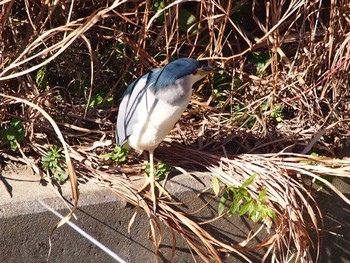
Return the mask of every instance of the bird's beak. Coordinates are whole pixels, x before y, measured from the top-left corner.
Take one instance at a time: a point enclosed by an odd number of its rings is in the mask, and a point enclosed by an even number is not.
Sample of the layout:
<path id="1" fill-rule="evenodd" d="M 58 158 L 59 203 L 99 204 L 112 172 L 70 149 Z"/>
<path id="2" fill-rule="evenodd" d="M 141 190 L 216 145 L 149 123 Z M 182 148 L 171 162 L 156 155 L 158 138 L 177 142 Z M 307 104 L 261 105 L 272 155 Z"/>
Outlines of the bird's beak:
<path id="1" fill-rule="evenodd" d="M 210 72 L 215 72 L 219 70 L 220 70 L 217 66 L 213 65 L 212 66 L 206 65 L 207 66 L 202 66 L 203 71 L 205 72 L 212 73 Z"/>
<path id="2" fill-rule="evenodd" d="M 216 72 L 220 70 L 221 69 L 214 65 L 211 66 L 207 65 L 203 65 L 201 69 L 201 72 L 199 72 L 203 75 L 207 75 L 207 74 Z"/>

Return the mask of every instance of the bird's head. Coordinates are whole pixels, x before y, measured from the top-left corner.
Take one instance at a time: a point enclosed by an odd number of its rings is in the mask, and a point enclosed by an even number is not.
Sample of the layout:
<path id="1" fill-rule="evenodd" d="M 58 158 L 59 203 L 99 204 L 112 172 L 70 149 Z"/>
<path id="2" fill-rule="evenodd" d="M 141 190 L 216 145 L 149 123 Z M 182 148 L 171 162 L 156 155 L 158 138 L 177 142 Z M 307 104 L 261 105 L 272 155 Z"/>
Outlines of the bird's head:
<path id="1" fill-rule="evenodd" d="M 194 59 L 190 58 L 181 58 L 171 62 L 162 68 L 157 71 L 154 76 L 154 88 L 156 91 L 173 84 L 178 80 L 184 78 L 191 82 L 190 84 L 191 86 L 196 82 L 203 78 L 210 73 L 218 70 L 218 68 L 214 66 L 209 66 Z"/>

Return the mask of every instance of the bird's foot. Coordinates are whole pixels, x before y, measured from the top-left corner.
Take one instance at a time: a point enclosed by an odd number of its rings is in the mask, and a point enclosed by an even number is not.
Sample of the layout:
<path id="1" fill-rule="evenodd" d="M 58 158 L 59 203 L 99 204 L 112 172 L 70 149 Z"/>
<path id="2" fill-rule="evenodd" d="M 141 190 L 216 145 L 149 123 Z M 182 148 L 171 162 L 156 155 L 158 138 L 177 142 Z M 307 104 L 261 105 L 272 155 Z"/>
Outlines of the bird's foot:
<path id="1" fill-rule="evenodd" d="M 147 176 L 146 175 L 146 180 L 144 184 L 141 188 L 138 189 L 138 193 L 142 192 L 143 191 L 149 186 L 150 186 L 152 198 L 154 214 L 155 212 L 156 214 L 157 202 L 156 200 L 157 198 L 155 190 L 157 188 L 161 196 L 163 194 L 167 196 L 169 200 L 170 198 L 171 200 L 171 195 L 165 190 L 163 186 L 152 178 Z"/>

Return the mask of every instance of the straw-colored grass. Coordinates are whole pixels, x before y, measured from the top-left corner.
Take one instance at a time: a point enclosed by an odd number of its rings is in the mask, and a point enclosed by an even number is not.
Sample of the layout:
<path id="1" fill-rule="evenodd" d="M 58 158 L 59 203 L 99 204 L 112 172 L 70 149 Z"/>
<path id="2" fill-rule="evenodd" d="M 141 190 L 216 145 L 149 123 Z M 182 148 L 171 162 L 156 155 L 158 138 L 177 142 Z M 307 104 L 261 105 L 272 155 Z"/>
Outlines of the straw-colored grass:
<path id="1" fill-rule="evenodd" d="M 56 144 L 63 148 L 75 205 L 79 205 L 75 174 L 97 181 L 130 203 L 139 206 L 149 215 L 156 252 L 162 236 L 157 235 L 160 221 L 181 235 L 192 249 L 206 261 L 221 261 L 220 252 L 237 253 L 249 261 L 246 251 L 268 247 L 264 258 L 278 262 L 314 262 L 318 260 L 322 225 L 322 214 L 315 199 L 316 179 L 344 200 L 344 205 L 349 205 L 350 201 L 322 176 L 350 177 L 349 158 L 336 159 L 341 151 L 349 146 L 350 95 L 349 90 L 350 33 L 349 2 L 342 0 L 328 2 L 299 0 L 289 1 L 188 1 L 180 0 L 169 3 L 162 1 L 40 1 L 10 1 L 0 1 L 0 129 L 6 131 L 14 117 L 18 117 L 25 131 L 23 140 L 16 142 L 15 150 L 10 147 L 5 137 L 0 137 L 1 156 L 30 164 L 37 173 L 44 174 L 40 161 L 49 146 Z M 161 66 L 176 57 L 190 57 L 206 60 L 223 68 L 222 72 L 211 77 L 195 88 L 194 95 L 189 107 L 167 140 L 156 152 L 160 159 L 170 165 L 193 171 L 204 171 L 210 177 L 217 177 L 223 184 L 238 187 L 253 174 L 257 177 L 248 188 L 249 196 L 257 198 L 262 188 L 267 187 L 267 204 L 275 213 L 275 218 L 266 218 L 265 223 L 270 229 L 270 237 L 259 245 L 250 246 L 248 241 L 231 244 L 213 237 L 196 219 L 178 211 L 162 199 L 158 199 L 159 211 L 154 216 L 149 192 L 137 193 L 136 176 L 142 165 L 141 161 L 133 155 L 129 157 L 129 165 L 103 162 L 100 156 L 112 150 L 115 130 L 114 124 L 119 101 L 127 85 L 135 78 L 153 67 Z M 312 235 L 318 236 L 313 244 Z"/>

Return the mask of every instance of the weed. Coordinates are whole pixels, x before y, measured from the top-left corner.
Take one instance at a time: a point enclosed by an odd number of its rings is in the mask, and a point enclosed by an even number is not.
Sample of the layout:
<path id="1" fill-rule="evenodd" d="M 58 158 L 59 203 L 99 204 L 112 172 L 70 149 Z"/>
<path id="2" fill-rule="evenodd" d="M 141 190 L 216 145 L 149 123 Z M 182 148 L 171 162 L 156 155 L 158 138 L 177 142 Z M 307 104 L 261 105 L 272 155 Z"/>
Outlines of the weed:
<path id="1" fill-rule="evenodd" d="M 16 150 L 17 148 L 17 143 L 19 143 L 23 141 L 24 139 L 25 132 L 22 124 L 19 118 L 16 117 L 11 120 L 9 127 L 5 129 L 0 131 L 0 134 L 10 146 L 12 150 Z"/>
<path id="2" fill-rule="evenodd" d="M 257 120 L 256 116 L 253 114 L 252 114 L 245 112 L 244 107 L 243 105 L 239 104 L 236 105 L 235 104 L 232 108 L 235 113 L 236 114 L 231 117 L 232 122 L 238 122 L 239 126 L 241 126 L 249 128 L 249 129 L 253 127 L 255 124 Z"/>
<path id="3" fill-rule="evenodd" d="M 329 182 L 332 183 L 332 181 L 336 177 L 328 174 L 320 174 L 319 176 L 323 179 L 324 179 Z M 301 161 L 301 163 L 303 163 L 311 165 L 322 165 L 322 163 L 321 162 L 313 161 Z M 314 183 L 320 187 L 323 188 L 325 185 L 326 184 L 317 179 L 314 179 Z M 315 157 L 327 157 L 322 155 L 321 155 L 315 152 L 313 152 L 309 155 Z"/>
<path id="4" fill-rule="evenodd" d="M 103 109 L 103 108 L 107 109 L 111 107 L 113 100 L 113 98 L 110 94 L 106 99 L 104 98 L 108 95 L 104 92 L 100 91 L 101 92 L 98 92 L 92 96 L 88 106 L 90 110 L 92 108 L 98 107 Z"/>
<path id="5" fill-rule="evenodd" d="M 128 150 L 124 148 L 117 146 L 113 149 L 113 152 L 108 153 L 101 156 L 104 160 L 111 160 L 114 162 L 125 162 L 128 154 Z"/>
<path id="6" fill-rule="evenodd" d="M 257 175 L 253 175 L 246 179 L 240 187 L 228 186 L 227 185 L 220 199 L 218 207 L 218 213 L 222 214 L 224 211 L 229 198 L 232 198 L 232 203 L 228 212 L 228 215 L 231 216 L 236 213 L 240 216 L 247 214 L 250 219 L 254 222 L 256 222 L 260 220 L 273 219 L 275 216 L 274 212 L 266 205 L 267 201 L 266 195 L 268 190 L 264 187 L 260 192 L 257 199 L 252 198 L 248 192 L 247 187 L 253 183 Z M 216 195 L 218 195 L 220 190 L 220 182 L 218 178 L 214 177 L 213 182 L 213 189 Z"/>
<path id="7" fill-rule="evenodd" d="M 48 67 L 44 66 L 37 71 L 35 80 L 37 85 L 41 88 L 45 90 L 48 85 L 48 77 L 47 68 Z"/>
<path id="8" fill-rule="evenodd" d="M 163 162 L 158 162 L 158 163 L 154 168 L 154 174 L 156 177 L 160 177 L 164 176 L 172 170 L 172 167 Z M 146 164 L 146 168 L 145 170 L 148 175 L 149 175 L 150 171 L 150 164 L 148 163 Z"/>
<path id="9" fill-rule="evenodd" d="M 61 152 L 62 152 L 62 149 L 58 148 L 58 146 L 56 145 L 52 145 L 52 147 L 47 149 L 47 155 L 42 157 L 42 159 L 41 163 L 44 168 L 53 175 L 53 178 L 59 182 L 61 184 L 65 182 L 68 177 L 68 175 L 65 168 L 64 167 L 64 157 Z"/>
<path id="10" fill-rule="evenodd" d="M 258 76 L 263 76 L 266 72 L 266 66 L 271 57 L 270 53 L 267 51 L 263 51 L 265 52 L 252 52 L 248 58 L 249 60 L 253 65 L 255 69 L 255 74 Z"/>
<path id="11" fill-rule="evenodd" d="M 267 102 L 266 102 L 262 104 L 261 108 L 263 112 L 270 110 L 270 117 L 276 121 L 276 122 L 280 122 L 282 121 L 284 116 L 283 113 L 283 107 L 279 104 L 274 105 L 274 106 L 271 110 L 270 108 L 270 104 Z"/>

